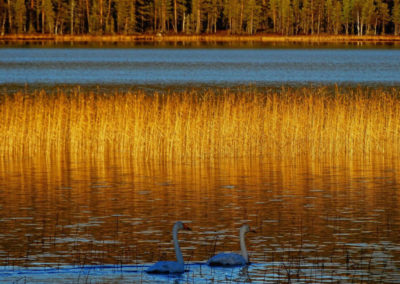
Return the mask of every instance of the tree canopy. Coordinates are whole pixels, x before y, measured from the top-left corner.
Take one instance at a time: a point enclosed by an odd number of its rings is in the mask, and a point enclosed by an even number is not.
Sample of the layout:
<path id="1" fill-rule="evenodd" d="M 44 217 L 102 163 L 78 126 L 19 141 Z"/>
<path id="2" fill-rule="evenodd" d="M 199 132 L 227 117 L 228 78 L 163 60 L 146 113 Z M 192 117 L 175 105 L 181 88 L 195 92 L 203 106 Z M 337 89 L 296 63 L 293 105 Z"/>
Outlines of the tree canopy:
<path id="1" fill-rule="evenodd" d="M 46 34 L 91 34 L 95 35 L 112 34 L 169 33 L 195 34 L 224 32 L 230 34 L 274 33 L 283 35 L 346 34 L 367 35 L 388 33 L 398 35 L 400 31 L 400 0 L 0 0 L 0 31 L 1 35 L 8 34 L 41 33 Z"/>

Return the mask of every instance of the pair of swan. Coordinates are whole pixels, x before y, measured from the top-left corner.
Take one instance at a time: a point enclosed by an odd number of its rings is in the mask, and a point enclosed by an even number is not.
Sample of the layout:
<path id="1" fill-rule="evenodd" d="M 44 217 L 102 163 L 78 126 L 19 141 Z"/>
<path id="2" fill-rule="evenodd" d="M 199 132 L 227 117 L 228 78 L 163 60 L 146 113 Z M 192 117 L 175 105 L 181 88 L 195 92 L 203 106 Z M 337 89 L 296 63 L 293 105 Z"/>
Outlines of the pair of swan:
<path id="1" fill-rule="evenodd" d="M 160 261 L 156 263 L 150 267 L 145 271 L 148 273 L 161 274 L 176 273 L 184 273 L 184 262 L 181 250 L 178 241 L 177 235 L 179 230 L 191 230 L 188 226 L 179 221 L 174 224 L 172 232 L 173 236 L 173 242 L 175 250 L 177 261 Z M 245 242 L 245 234 L 248 232 L 252 232 L 247 224 L 244 224 L 240 229 L 240 242 L 241 254 L 231 253 L 221 253 L 214 256 L 207 261 L 207 264 L 211 266 L 223 266 L 227 267 L 232 266 L 241 266 L 245 265 L 249 263 L 248 255 Z"/>

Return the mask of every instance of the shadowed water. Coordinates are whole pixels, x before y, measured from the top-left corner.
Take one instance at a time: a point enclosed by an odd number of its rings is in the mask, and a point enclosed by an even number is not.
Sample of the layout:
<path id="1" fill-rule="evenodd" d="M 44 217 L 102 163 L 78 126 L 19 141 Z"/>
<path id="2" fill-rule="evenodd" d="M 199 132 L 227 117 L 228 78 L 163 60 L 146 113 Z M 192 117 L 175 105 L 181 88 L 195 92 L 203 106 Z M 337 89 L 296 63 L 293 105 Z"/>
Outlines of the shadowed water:
<path id="1" fill-rule="evenodd" d="M 279 86 L 283 84 L 302 85 L 315 84 L 354 84 L 400 86 L 400 49 L 375 49 L 331 48 L 316 49 L 276 48 L 229 48 L 141 48 L 0 48 L 0 84 L 90 84 L 99 85 L 110 84 L 175 85 L 194 84 L 231 86 L 244 84 L 271 85 Z"/>
<path id="2" fill-rule="evenodd" d="M 400 282 L 400 248 L 399 169 L 397 161 L 380 159 L 360 162 L 336 161 L 323 163 L 246 160 L 238 161 L 218 161 L 195 164 L 172 164 L 132 161 L 121 159 L 72 162 L 65 160 L 33 160 L 17 161 L 3 159 L 0 164 L 0 279 L 6 281 L 49 282 L 80 282 L 139 281 L 151 283 L 155 281 L 240 282 L 259 280 L 272 281 L 292 279 L 307 282 L 353 281 Z M 188 262 L 186 274 L 172 277 L 148 275 L 142 272 L 157 260 L 175 260 L 171 239 L 171 227 L 176 220 L 182 220 L 191 226 L 193 232 L 180 232 L 179 236 L 184 258 Z M 239 251 L 238 230 L 242 223 L 248 223 L 257 233 L 247 235 L 247 242 L 252 264 L 247 268 L 224 269 L 207 267 L 204 262 L 215 253 L 225 251 Z"/>

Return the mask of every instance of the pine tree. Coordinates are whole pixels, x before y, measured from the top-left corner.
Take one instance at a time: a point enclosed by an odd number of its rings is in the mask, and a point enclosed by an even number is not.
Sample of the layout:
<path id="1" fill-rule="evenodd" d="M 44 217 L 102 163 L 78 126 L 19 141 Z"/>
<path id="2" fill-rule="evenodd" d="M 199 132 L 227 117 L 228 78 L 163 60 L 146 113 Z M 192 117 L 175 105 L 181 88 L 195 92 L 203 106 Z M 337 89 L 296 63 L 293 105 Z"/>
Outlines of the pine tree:
<path id="1" fill-rule="evenodd" d="M 355 18 L 356 24 L 357 35 L 360 36 L 363 34 L 363 25 L 362 12 L 364 4 L 364 0 L 352 0 L 352 7 L 353 17 Z"/>
<path id="2" fill-rule="evenodd" d="M 54 33 L 55 22 L 55 15 L 52 0 L 42 0 L 41 7 L 41 19 L 42 17 L 41 26 L 42 24 L 41 29 L 42 33 L 46 33 L 47 32 L 51 34 Z"/>
<path id="3" fill-rule="evenodd" d="M 292 0 L 292 29 L 293 29 L 292 33 L 293 35 L 297 35 L 298 34 L 300 29 L 301 18 L 300 1 L 298 0 Z"/>
<path id="4" fill-rule="evenodd" d="M 333 32 L 335 35 L 339 34 L 340 31 L 343 23 L 342 22 L 341 12 L 342 10 L 342 5 L 340 1 L 338 1 L 334 4 L 333 17 L 334 27 Z"/>
<path id="5" fill-rule="evenodd" d="M 394 3 L 392 13 L 392 20 L 394 24 L 394 33 L 395 35 L 399 35 L 400 29 L 400 0 L 394 0 Z"/>
<path id="6" fill-rule="evenodd" d="M 279 29 L 278 22 L 278 14 L 280 2 L 279 0 L 270 0 L 269 3 L 269 8 L 272 20 L 273 26 L 273 30 L 276 34 L 278 31 L 278 27 Z"/>
<path id="7" fill-rule="evenodd" d="M 117 0 L 116 2 L 117 20 L 117 26 L 116 28 L 118 33 L 122 33 L 126 34 L 135 32 L 136 22 L 136 18 L 135 11 L 136 5 L 135 1 L 131 0 Z"/>
<path id="8" fill-rule="evenodd" d="M 342 15 L 342 20 L 345 26 L 345 32 L 347 36 L 350 32 L 350 27 L 352 23 L 352 14 L 353 6 L 352 8 L 353 1 L 351 0 L 343 0 Z"/>
<path id="9" fill-rule="evenodd" d="M 25 1 L 23 0 L 16 0 L 15 6 L 15 10 L 16 20 L 15 19 L 17 29 L 17 33 L 25 33 L 26 31 L 26 8 Z"/>
<path id="10" fill-rule="evenodd" d="M 315 10 L 317 21 L 316 20 L 317 28 L 316 26 L 317 32 L 317 34 L 320 34 L 322 27 L 323 18 L 325 5 L 324 6 L 324 1 L 326 0 L 315 0 Z"/>
<path id="11" fill-rule="evenodd" d="M 249 34 L 253 34 L 258 31 L 257 30 L 257 29 L 259 22 L 261 11 L 261 3 L 258 2 L 260 1 L 254 0 L 248 0 L 246 7 L 245 5 L 244 14 L 244 19 L 246 27 L 246 32 Z"/>
<path id="12" fill-rule="evenodd" d="M 326 0 L 325 3 L 325 12 L 326 28 L 326 32 L 331 33 L 333 32 L 335 23 L 333 13 L 334 15 L 334 4 L 332 0 Z"/>
<path id="13" fill-rule="evenodd" d="M 152 2 L 148 0 L 136 0 L 136 10 L 135 8 L 136 13 L 136 17 L 137 27 L 138 31 L 143 33 L 144 32 L 148 30 L 152 31 L 153 25 L 151 24 L 152 22 L 152 14 L 153 16 L 152 10 L 153 12 Z"/>
<path id="14" fill-rule="evenodd" d="M 301 9 L 301 17 L 302 21 L 301 25 L 304 33 L 307 34 L 313 34 L 314 30 L 314 11 L 313 0 L 303 0 L 303 5 Z"/>
<path id="15" fill-rule="evenodd" d="M 281 26 L 281 31 L 280 31 L 282 35 L 288 35 L 290 32 L 291 31 L 290 26 L 292 16 L 291 5 L 290 0 L 282 0 L 281 2 L 280 17 L 279 17 L 281 21 L 280 28 Z"/>
<path id="16" fill-rule="evenodd" d="M 386 32 L 386 23 L 390 21 L 390 16 L 389 11 L 388 4 L 382 1 L 383 0 L 378 0 L 380 1 L 377 1 L 377 22 L 378 20 L 381 24 L 381 33 L 384 35 Z"/>

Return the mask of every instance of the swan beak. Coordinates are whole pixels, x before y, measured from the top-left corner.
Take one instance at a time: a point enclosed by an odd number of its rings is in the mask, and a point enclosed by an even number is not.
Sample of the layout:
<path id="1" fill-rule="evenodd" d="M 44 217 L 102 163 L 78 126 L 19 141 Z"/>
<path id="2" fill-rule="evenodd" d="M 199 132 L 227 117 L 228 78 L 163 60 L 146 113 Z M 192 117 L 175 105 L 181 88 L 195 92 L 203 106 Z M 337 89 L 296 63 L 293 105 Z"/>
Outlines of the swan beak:
<path id="1" fill-rule="evenodd" d="M 189 226 L 188 226 L 185 224 L 183 224 L 184 231 L 185 230 L 193 231 L 192 230 Z"/>

